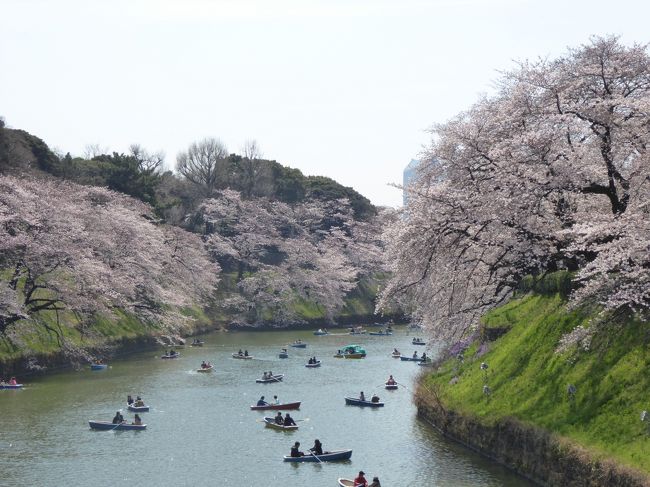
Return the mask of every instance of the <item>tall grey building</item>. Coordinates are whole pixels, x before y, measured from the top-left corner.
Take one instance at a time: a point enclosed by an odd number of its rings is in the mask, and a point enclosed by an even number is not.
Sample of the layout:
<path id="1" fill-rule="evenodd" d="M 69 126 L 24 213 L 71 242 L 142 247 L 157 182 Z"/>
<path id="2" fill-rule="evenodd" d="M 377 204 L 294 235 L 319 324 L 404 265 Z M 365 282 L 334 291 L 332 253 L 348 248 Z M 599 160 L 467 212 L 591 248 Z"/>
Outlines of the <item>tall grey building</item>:
<path id="1" fill-rule="evenodd" d="M 416 159 L 412 159 L 406 167 L 403 172 L 403 205 L 406 206 L 408 199 L 408 186 L 411 181 L 416 177 L 417 169 L 420 164 L 420 161 Z"/>

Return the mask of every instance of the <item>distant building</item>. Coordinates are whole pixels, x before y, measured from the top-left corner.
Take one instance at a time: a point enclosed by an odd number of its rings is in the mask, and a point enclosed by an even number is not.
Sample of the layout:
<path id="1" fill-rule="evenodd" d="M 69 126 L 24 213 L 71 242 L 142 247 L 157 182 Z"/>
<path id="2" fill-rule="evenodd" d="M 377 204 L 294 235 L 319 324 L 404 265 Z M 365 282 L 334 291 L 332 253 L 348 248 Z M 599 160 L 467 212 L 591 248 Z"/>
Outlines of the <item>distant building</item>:
<path id="1" fill-rule="evenodd" d="M 408 199 L 408 187 L 415 177 L 417 173 L 417 169 L 420 165 L 421 161 L 413 158 L 403 171 L 403 205 L 406 206 Z"/>

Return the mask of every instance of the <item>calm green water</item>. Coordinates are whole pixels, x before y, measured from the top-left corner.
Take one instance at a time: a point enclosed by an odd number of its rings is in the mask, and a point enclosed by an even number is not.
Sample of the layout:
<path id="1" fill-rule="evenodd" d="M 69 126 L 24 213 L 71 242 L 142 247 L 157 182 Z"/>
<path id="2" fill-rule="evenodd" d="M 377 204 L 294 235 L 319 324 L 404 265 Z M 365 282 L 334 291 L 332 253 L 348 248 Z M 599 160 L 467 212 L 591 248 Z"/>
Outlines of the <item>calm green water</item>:
<path id="1" fill-rule="evenodd" d="M 184 347 L 178 360 L 161 360 L 151 351 L 111 363 L 109 370 L 68 372 L 24 381 L 28 387 L 19 391 L 0 390 L 0 456 L 3 465 L 0 482 L 3 487 L 64 485 L 73 487 L 133 485 L 145 486 L 284 486 L 288 485 L 335 486 L 337 477 L 352 477 L 362 468 L 370 479 L 378 474 L 383 486 L 526 486 L 530 483 L 443 438 L 416 418 L 410 388 L 420 368 L 411 362 L 402 362 L 388 356 L 394 346 L 406 353 L 414 352 L 406 330 L 399 330 L 391 337 L 353 336 L 314 336 L 309 332 L 218 333 L 203 337 L 207 344 L 202 348 Z M 111 420 L 117 409 L 124 409 L 126 394 L 141 395 L 153 410 L 140 415 L 148 426 L 146 431 L 93 431 L 88 428 L 88 419 Z M 301 421 L 299 430 L 289 433 L 269 429 L 259 422 L 265 414 L 248 409 L 263 394 L 269 399 L 276 393 L 282 402 L 302 401 L 301 409 L 291 415 Z M 321 464 L 292 464 L 281 461 L 294 441 L 300 441 L 302 449 L 308 449 L 318 437 L 326 450 L 353 448 L 350 462 Z M 357 395 L 362 389 L 367 396 L 377 391 L 386 407 L 373 410 L 344 405 L 344 395 Z M 369 355 L 363 360 L 334 359 L 335 350 L 349 343 L 361 343 Z M 253 381 L 265 370 L 286 374 L 283 383 L 257 384 Z M 278 350 L 298 337 L 309 344 L 306 349 L 289 348 L 290 359 L 278 359 Z M 405 386 L 396 391 L 385 391 L 382 386 L 389 373 Z M 212 361 L 216 368 L 212 375 L 195 373 L 202 359 Z M 256 359 L 247 361 L 231 359 L 231 352 L 246 348 Z M 311 369 L 303 367 L 312 354 L 323 360 L 321 368 Z M 134 414 L 122 412 L 130 422 Z"/>

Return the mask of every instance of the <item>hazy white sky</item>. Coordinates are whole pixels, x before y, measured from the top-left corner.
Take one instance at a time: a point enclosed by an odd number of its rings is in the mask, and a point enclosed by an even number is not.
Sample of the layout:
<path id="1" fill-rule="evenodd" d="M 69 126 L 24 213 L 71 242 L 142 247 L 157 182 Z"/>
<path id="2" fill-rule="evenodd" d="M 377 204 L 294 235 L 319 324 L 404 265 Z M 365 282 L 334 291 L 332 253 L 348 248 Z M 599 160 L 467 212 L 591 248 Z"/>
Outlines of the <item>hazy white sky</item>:
<path id="1" fill-rule="evenodd" d="M 375 204 L 401 205 L 401 192 L 386 185 L 401 182 L 403 168 L 430 139 L 425 129 L 467 108 L 482 93 L 490 91 L 499 71 L 513 67 L 513 60 L 563 54 L 567 47 L 587 42 L 590 35 L 618 34 L 625 43 L 648 42 L 649 1 L 557 0 L 168 0 L 0 0 L 0 113 L 10 127 L 26 129 L 61 151 L 80 155 L 86 145 L 94 143 L 121 152 L 134 142 L 166 153 L 167 165 L 173 167 L 177 153 L 194 141 L 210 135 L 220 138 L 232 152 L 239 152 L 245 139 L 256 138 L 266 157 L 302 170 L 305 174 L 329 176 L 369 197 Z"/>

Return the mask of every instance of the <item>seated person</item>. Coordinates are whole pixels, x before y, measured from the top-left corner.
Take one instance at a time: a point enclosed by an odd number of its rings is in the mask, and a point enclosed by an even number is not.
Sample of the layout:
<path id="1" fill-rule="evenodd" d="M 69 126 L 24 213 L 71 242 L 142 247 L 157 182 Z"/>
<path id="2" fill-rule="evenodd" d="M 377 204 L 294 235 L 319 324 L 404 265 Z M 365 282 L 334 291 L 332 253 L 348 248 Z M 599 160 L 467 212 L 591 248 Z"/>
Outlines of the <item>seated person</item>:
<path id="1" fill-rule="evenodd" d="M 396 383 L 396 382 L 392 375 L 390 375 L 386 383 L 389 385 L 395 385 Z"/>
<path id="2" fill-rule="evenodd" d="M 238 355 L 241 356 L 243 355 L 243 351 L 240 349 L 239 348 Z"/>
<path id="3" fill-rule="evenodd" d="M 279 410 L 275 418 L 275 423 L 278 425 L 282 425 L 284 424 L 284 420 L 281 412 Z"/>
<path id="4" fill-rule="evenodd" d="M 372 398 L 371 396 L 371 402 L 376 403 L 377 403 L 381 400 L 380 399 L 376 394 L 373 394 Z"/>
<path id="5" fill-rule="evenodd" d="M 124 422 L 123 416 L 121 415 L 120 411 L 117 411 L 112 421 L 112 424 L 119 424 L 123 422 Z"/>
<path id="6" fill-rule="evenodd" d="M 264 371 L 262 376 L 262 380 L 266 380 L 269 379 L 268 373 L 265 371 Z"/>
<path id="7" fill-rule="evenodd" d="M 393 354 L 397 355 L 401 353 L 395 348 L 394 347 Z"/>
<path id="8" fill-rule="evenodd" d="M 247 350 L 244 351 L 244 356 L 249 356 L 249 354 Z"/>
<path id="9" fill-rule="evenodd" d="M 427 358 L 426 353 L 427 352 L 423 352 L 421 358 L 422 361 L 426 361 Z"/>
<path id="10" fill-rule="evenodd" d="M 362 390 L 360 393 L 359 399 L 362 401 L 366 401 L 365 395 L 364 394 Z"/>
<path id="11" fill-rule="evenodd" d="M 279 399 L 277 395 L 274 395 L 273 398 L 273 404 L 277 405 L 281 404 L 280 403 Z"/>
<path id="12" fill-rule="evenodd" d="M 367 481 L 364 476 L 366 474 L 362 471 L 360 471 L 358 475 L 354 480 L 354 487 L 367 487 Z"/>
<path id="13" fill-rule="evenodd" d="M 373 476 L 373 480 L 372 483 L 367 487 L 381 487 L 381 485 L 379 481 L 379 478 L 375 476 L 374 478 Z"/>
<path id="14" fill-rule="evenodd" d="M 315 455 L 321 455 L 323 454 L 322 445 L 321 443 L 317 438 L 314 443 L 314 446 L 309 450 Z"/>
<path id="15" fill-rule="evenodd" d="M 127 398 L 127 404 L 130 405 L 134 403 L 134 401 L 131 395 L 128 395 Z"/>
<path id="16" fill-rule="evenodd" d="M 296 426 L 296 425 L 295 421 L 291 417 L 289 413 L 286 413 L 283 424 L 285 425 L 283 426 Z"/>
<path id="17" fill-rule="evenodd" d="M 418 358 L 417 351 L 414 351 L 413 356 L 413 358 Z"/>
<path id="18" fill-rule="evenodd" d="M 257 406 L 266 406 L 269 404 L 264 400 L 264 396 L 260 396 L 262 397 L 257 401 Z"/>
<path id="19" fill-rule="evenodd" d="M 290 457 L 300 457 L 304 456 L 304 453 L 300 451 L 299 450 L 300 443 L 296 441 L 294 445 L 291 449 Z"/>
<path id="20" fill-rule="evenodd" d="M 135 425 L 142 425 L 142 422 L 140 416 L 137 414 L 135 414 L 135 417 L 133 423 Z"/>
<path id="21" fill-rule="evenodd" d="M 137 396 L 137 398 L 134 404 L 134 406 L 139 407 L 143 407 L 145 405 L 143 401 L 140 396 Z"/>

